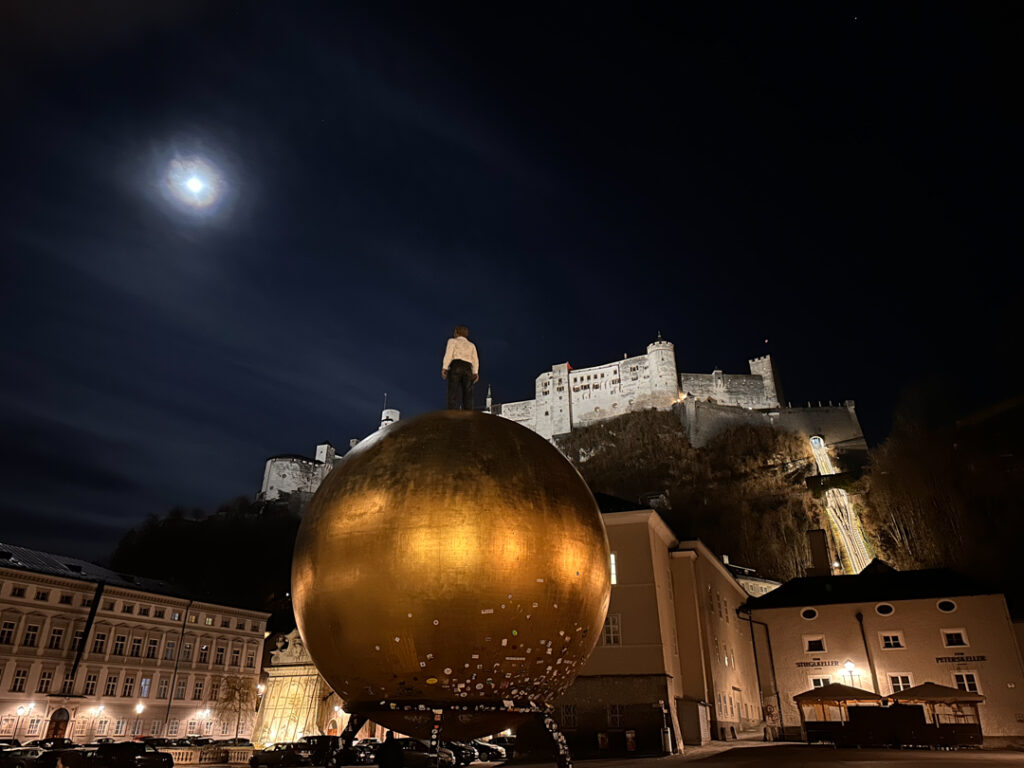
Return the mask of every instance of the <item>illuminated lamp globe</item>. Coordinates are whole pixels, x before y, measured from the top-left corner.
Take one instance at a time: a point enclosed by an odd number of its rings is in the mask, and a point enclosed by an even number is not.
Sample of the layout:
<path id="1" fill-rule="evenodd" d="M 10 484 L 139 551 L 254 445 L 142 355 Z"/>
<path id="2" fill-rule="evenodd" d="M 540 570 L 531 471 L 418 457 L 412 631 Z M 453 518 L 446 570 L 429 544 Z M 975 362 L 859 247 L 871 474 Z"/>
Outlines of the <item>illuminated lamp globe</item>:
<path id="1" fill-rule="evenodd" d="M 565 692 L 597 643 L 610 597 L 609 547 L 597 504 L 582 478 L 554 446 L 528 429 L 500 417 L 469 411 L 442 411 L 399 422 L 381 430 L 352 449 L 322 483 L 302 521 L 295 546 L 292 577 L 293 606 L 301 637 L 319 672 L 344 701 L 346 712 L 361 714 L 386 727 L 420 738 L 428 737 L 438 711 L 445 739 L 469 739 L 516 725 Z"/>

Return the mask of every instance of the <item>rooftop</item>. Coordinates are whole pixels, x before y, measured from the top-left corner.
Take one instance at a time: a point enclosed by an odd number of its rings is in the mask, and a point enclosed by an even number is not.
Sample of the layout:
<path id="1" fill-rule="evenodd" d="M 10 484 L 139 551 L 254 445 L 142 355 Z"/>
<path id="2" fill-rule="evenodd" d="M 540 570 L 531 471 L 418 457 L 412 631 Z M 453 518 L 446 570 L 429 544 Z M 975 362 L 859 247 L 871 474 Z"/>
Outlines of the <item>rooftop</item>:
<path id="1" fill-rule="evenodd" d="M 71 557 L 53 554 L 8 544 L 0 543 L 0 567 L 73 579 L 93 583 L 102 582 L 107 585 L 144 591 L 175 597 L 184 597 L 179 590 L 166 582 L 117 572 L 84 560 Z"/>
<path id="2" fill-rule="evenodd" d="M 765 595 L 748 600 L 746 606 L 751 609 L 758 609 L 901 600 L 989 594 L 999 594 L 996 590 L 985 587 L 950 569 L 930 569 L 899 572 L 881 560 L 874 559 L 860 574 L 818 577 L 805 577 L 793 579 Z"/>

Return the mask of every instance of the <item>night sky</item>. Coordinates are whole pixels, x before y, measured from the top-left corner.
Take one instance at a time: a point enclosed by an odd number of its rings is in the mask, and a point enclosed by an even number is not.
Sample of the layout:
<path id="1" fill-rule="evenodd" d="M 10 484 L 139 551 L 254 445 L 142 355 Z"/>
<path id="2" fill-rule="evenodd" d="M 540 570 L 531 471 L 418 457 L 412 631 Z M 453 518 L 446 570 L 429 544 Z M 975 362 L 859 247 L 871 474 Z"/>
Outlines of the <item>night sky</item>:
<path id="1" fill-rule="evenodd" d="M 25 2 L 0 10 L 0 169 L 0 356 L 0 541 L 101 558 L 128 527 L 176 505 L 206 508 L 258 491 L 267 455 L 311 452 L 324 439 L 340 447 L 376 428 L 384 395 L 407 416 L 443 406 L 440 358 L 454 323 L 467 323 L 482 355 L 478 403 L 490 384 L 497 402 L 530 398 L 535 376 L 562 360 L 581 368 L 641 352 L 659 331 L 674 344 L 681 371 L 745 373 L 747 358 L 771 352 L 791 402 L 854 399 L 870 443 L 885 439 L 895 407 L 923 381 L 959 414 L 1019 392 L 1022 186 L 1021 7 L 994 3 L 628 4 L 410 6 L 280 3 Z M 223 177 L 218 203 L 200 212 L 167 200 L 163 181 L 173 159 L 204 157 Z"/>

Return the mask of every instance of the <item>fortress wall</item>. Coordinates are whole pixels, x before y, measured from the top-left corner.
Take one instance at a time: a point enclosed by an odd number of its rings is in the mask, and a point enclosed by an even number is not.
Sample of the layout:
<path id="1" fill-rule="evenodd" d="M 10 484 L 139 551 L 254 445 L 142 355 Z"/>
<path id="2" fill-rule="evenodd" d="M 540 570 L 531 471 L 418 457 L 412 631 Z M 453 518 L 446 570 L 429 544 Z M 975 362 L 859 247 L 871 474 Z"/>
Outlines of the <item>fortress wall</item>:
<path id="1" fill-rule="evenodd" d="M 536 401 L 532 400 L 501 404 L 498 408 L 498 415 L 509 420 L 519 423 L 531 429 L 534 429 L 535 411 L 535 407 Z"/>
<path id="2" fill-rule="evenodd" d="M 820 435 L 837 454 L 867 454 L 868 448 L 854 408 L 854 401 L 846 401 L 844 406 L 831 407 L 784 408 L 772 414 L 772 421 L 779 427 L 806 436 Z M 857 462 L 863 459 L 851 457 L 851 461 Z"/>
<path id="3" fill-rule="evenodd" d="M 315 489 L 321 478 L 318 468 L 322 466 L 316 464 L 310 460 L 297 457 L 281 457 L 269 459 L 266 464 L 263 485 L 261 492 L 262 496 L 269 500 L 277 499 L 283 494 L 287 494 Z"/>
<path id="4" fill-rule="evenodd" d="M 751 408 L 764 408 L 772 406 L 766 395 L 764 382 L 761 376 L 742 374 L 724 374 L 718 371 L 708 374 L 698 374 L 686 373 L 680 374 L 680 391 L 698 399 L 714 398 L 719 404 L 735 405 Z"/>
<path id="5" fill-rule="evenodd" d="M 769 417 L 767 413 L 701 401 L 688 397 L 674 409 L 679 416 L 691 444 L 695 447 L 701 447 L 718 434 L 732 427 L 744 425 L 771 425 Z"/>

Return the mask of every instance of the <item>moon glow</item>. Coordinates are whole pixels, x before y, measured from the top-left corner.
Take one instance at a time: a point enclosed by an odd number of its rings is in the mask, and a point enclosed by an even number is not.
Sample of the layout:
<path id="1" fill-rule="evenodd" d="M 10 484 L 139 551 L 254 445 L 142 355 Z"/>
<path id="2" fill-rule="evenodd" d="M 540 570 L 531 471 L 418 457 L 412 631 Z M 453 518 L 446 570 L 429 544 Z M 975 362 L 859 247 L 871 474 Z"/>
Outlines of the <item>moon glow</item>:
<path id="1" fill-rule="evenodd" d="M 164 181 L 165 189 L 174 201 L 190 209 L 203 210 L 214 206 L 222 196 L 224 189 L 224 180 L 218 169 L 205 159 L 197 157 L 190 158 L 175 158 L 169 163 Z"/>

